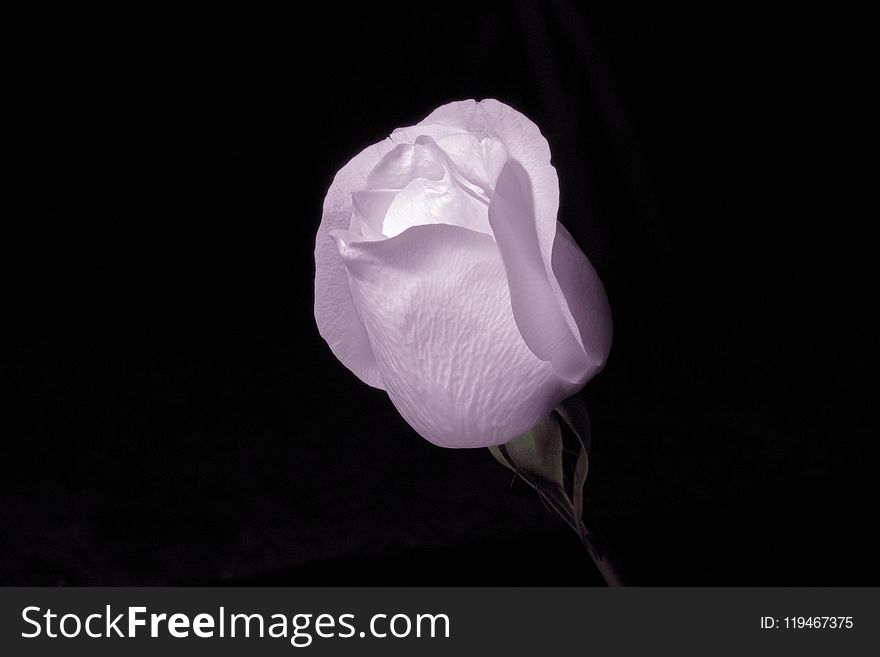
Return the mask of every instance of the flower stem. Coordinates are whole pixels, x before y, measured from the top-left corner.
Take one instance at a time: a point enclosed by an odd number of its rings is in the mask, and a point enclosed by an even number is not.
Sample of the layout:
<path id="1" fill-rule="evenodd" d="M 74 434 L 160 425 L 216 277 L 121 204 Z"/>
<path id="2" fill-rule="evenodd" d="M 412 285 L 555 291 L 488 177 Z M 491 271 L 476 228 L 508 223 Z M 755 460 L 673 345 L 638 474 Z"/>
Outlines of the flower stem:
<path id="1" fill-rule="evenodd" d="M 594 564 L 606 583 L 608 587 L 622 587 L 627 586 L 626 579 L 623 574 L 616 559 L 612 559 L 606 547 L 601 550 L 597 548 L 593 534 L 586 530 L 578 533 L 580 538 Z"/>
<path id="2" fill-rule="evenodd" d="M 598 570 L 609 587 L 619 587 L 626 586 L 626 580 L 619 565 L 602 534 L 594 526 L 592 531 L 587 526 L 584 516 L 590 517 L 589 505 L 585 505 L 583 500 L 592 441 L 592 423 L 585 403 L 580 395 L 574 395 L 561 403 L 554 411 L 576 436 L 580 444 L 583 469 L 575 471 L 572 483 L 572 514 L 574 522 L 570 523 L 580 539 Z"/>
<path id="3" fill-rule="evenodd" d="M 546 418 L 532 429 L 507 443 L 489 448 L 493 456 L 503 465 L 514 471 L 518 477 L 535 489 L 546 506 L 562 518 L 578 536 L 608 587 L 626 586 L 626 580 L 602 536 L 595 528 L 589 529 L 584 518 L 592 516 L 583 498 L 589 467 L 589 454 L 591 446 L 591 423 L 584 401 L 577 395 L 564 401 Z M 563 432 L 563 426 L 568 426 L 569 432 Z"/>
<path id="4" fill-rule="evenodd" d="M 603 537 L 598 532 L 589 530 L 586 525 L 583 518 L 574 516 L 571 508 L 559 503 L 556 495 L 548 494 L 541 481 L 519 474 L 530 485 L 535 488 L 546 505 L 558 515 L 574 530 L 608 587 L 622 587 L 627 586 L 627 580 L 623 573 L 618 561 L 614 556 Z"/>

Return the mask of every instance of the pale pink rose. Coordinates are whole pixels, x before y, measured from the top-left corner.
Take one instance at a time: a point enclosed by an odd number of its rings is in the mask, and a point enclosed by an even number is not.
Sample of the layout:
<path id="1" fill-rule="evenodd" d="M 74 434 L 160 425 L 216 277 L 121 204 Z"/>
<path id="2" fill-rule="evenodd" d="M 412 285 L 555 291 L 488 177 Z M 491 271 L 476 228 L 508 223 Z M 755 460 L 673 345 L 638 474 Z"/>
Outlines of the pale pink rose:
<path id="1" fill-rule="evenodd" d="M 426 439 L 443 447 L 481 447 L 504 443 L 535 426 L 561 401 L 576 392 L 603 367 L 611 345 L 611 314 L 603 287 L 588 259 L 557 219 L 559 189 L 547 142 L 531 120 L 498 100 L 452 102 L 439 108 L 417 125 L 395 130 L 390 137 L 363 150 L 338 172 L 326 196 L 316 243 L 315 317 L 320 332 L 338 359 L 365 383 L 386 391 L 395 407 L 411 426 Z"/>

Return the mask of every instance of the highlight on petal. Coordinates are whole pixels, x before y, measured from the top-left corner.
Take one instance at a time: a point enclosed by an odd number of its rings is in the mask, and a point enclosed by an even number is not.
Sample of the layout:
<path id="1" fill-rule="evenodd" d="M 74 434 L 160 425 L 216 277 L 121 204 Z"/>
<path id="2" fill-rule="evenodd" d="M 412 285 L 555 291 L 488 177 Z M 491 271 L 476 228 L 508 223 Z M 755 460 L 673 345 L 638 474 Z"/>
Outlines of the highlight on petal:
<path id="1" fill-rule="evenodd" d="M 476 198 L 460 185 L 455 182 L 448 171 L 441 181 L 434 181 L 423 178 L 416 178 L 400 191 L 390 205 L 385 216 L 382 231 L 385 236 L 394 237 L 410 227 L 417 225 L 445 223 L 464 227 L 487 234 L 491 233 L 488 218 L 487 201 Z"/>
<path id="2" fill-rule="evenodd" d="M 362 218 L 359 213 L 353 211 L 351 219 L 349 230 L 357 236 L 358 240 L 375 241 L 386 239 L 385 235 L 375 230 L 372 225 Z"/>
<path id="3" fill-rule="evenodd" d="M 506 156 L 503 147 L 496 143 L 451 142 L 464 167 L 459 167 L 445 150 L 429 135 L 418 135 L 413 144 L 399 144 L 386 154 L 376 165 L 367 177 L 367 189 L 352 192 L 352 204 L 361 222 L 352 221 L 352 229 L 360 230 L 366 239 L 378 239 L 376 233 L 392 238 L 414 225 L 445 223 L 461 226 L 491 235 L 488 217 L 489 196 L 494 179 Z M 472 156 L 470 162 L 465 161 L 461 156 Z"/>
<path id="4" fill-rule="evenodd" d="M 536 357 L 523 340 L 511 310 L 507 280 L 497 248 L 490 236 L 447 224 L 413 226 L 394 238 L 372 242 L 352 242 L 350 234 L 336 233 L 339 249 L 350 275 L 352 293 L 363 320 L 389 397 L 403 417 L 425 438 L 438 445 L 448 447 L 478 447 L 501 444 L 531 428 L 579 387 L 557 376 L 551 364 Z"/>
<path id="5" fill-rule="evenodd" d="M 383 225 L 388 209 L 400 190 L 382 189 L 366 189 L 352 192 L 351 197 L 354 213 L 376 233 L 382 237 Z"/>
<path id="6" fill-rule="evenodd" d="M 351 198 L 351 191 L 364 188 L 368 174 L 384 155 L 395 146 L 390 140 L 384 140 L 365 149 L 345 165 L 336 175 L 325 197 L 320 227 L 317 232 L 315 248 L 315 319 L 320 334 L 326 341 L 335 355 L 346 367 L 367 384 L 380 389 L 384 387 L 367 334 L 352 300 L 346 269 L 330 232 L 334 230 L 345 230 L 351 226 L 353 209 Z"/>

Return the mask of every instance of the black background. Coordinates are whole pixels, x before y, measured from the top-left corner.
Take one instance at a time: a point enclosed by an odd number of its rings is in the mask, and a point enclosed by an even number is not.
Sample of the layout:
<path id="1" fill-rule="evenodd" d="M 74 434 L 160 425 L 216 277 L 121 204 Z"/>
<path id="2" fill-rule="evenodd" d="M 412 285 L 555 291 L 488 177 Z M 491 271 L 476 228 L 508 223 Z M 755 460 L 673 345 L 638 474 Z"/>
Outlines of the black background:
<path id="1" fill-rule="evenodd" d="M 591 510 L 636 584 L 877 584 L 872 446 L 877 437 L 873 364 L 865 347 L 876 340 L 870 239 L 858 226 L 872 220 L 851 193 L 868 177 L 852 158 L 866 139 L 853 92 L 868 89 L 852 18 L 803 3 L 792 10 L 676 4 L 553 2 L 323 4 L 276 13 L 142 10 L 138 15 L 51 13 L 9 21 L 15 38 L 6 61 L 5 130 L 12 165 L 3 240 L 8 359 L 1 375 L 5 412 L 0 473 L 0 584 L 556 584 L 601 583 L 574 537 L 483 450 L 441 450 L 420 439 L 397 415 L 385 395 L 362 384 L 337 362 L 316 332 L 313 316 L 313 248 L 323 197 L 335 172 L 360 149 L 454 99 L 495 97 L 523 111 L 539 125 L 550 143 L 561 186 L 560 217 L 596 265 L 613 305 L 615 340 L 608 366 L 584 391 L 595 425 L 589 492 Z"/>

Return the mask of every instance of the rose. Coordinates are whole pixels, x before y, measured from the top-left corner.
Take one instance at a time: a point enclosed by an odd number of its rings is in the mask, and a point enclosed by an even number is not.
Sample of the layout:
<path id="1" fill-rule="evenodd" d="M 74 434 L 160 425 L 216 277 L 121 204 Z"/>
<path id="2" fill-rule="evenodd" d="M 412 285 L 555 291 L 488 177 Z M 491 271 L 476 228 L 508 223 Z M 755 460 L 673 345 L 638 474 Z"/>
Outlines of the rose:
<path id="1" fill-rule="evenodd" d="M 559 187 L 547 142 L 533 122 L 506 104 L 490 100 L 455 102 L 442 106 L 417 125 L 395 130 L 389 138 L 365 149 L 337 173 L 326 196 L 316 243 L 315 315 L 319 331 L 339 360 L 365 383 L 385 390 L 401 415 L 423 438 L 444 447 L 479 447 L 501 444 L 532 428 L 603 367 L 611 343 L 611 317 L 604 289 L 589 261 L 557 218 Z"/>

